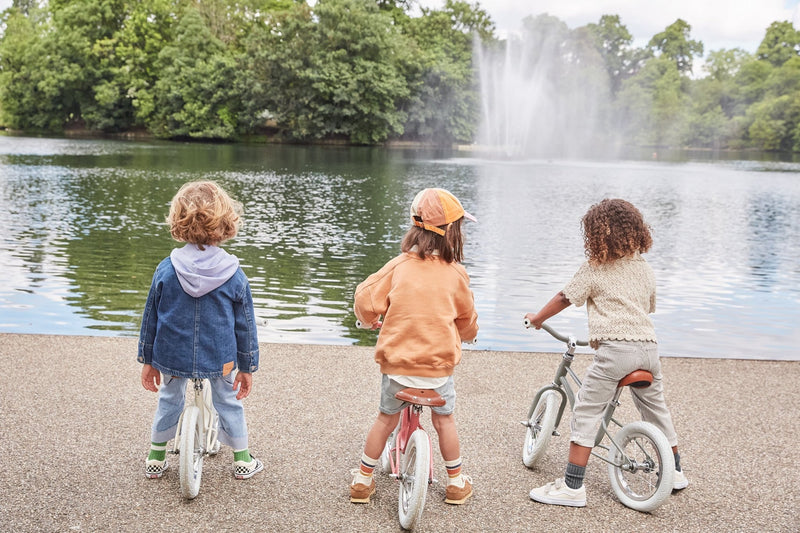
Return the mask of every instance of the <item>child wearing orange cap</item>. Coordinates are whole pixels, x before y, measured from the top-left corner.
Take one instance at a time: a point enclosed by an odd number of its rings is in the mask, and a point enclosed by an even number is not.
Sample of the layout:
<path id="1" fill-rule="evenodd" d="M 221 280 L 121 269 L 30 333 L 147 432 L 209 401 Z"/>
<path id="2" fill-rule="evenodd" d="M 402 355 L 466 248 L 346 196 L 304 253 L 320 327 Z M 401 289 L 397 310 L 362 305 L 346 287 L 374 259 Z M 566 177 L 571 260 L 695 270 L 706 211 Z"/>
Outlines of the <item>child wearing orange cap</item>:
<path id="1" fill-rule="evenodd" d="M 460 445 L 454 417 L 455 392 L 452 374 L 461 357 L 461 341 L 472 341 L 478 333 L 477 315 L 467 273 L 463 266 L 463 242 L 462 223 L 465 218 L 475 222 L 475 217 L 465 211 L 458 199 L 446 190 L 430 188 L 418 192 L 411 205 L 411 227 L 402 240 L 401 253 L 356 287 L 354 305 L 355 315 L 362 324 L 381 329 L 376 345 L 375 360 L 380 365 L 382 380 L 379 414 L 368 433 L 360 465 L 350 486 L 350 502 L 367 504 L 375 489 L 373 473 L 388 437 L 398 424 L 401 412 L 408 405 L 394 397 L 395 393 L 406 387 L 433 389 L 446 400 L 445 406 L 432 408 L 431 421 L 438 435 L 440 449 L 448 475 L 445 503 L 463 504 L 473 493 L 471 479 L 461 473 Z"/>

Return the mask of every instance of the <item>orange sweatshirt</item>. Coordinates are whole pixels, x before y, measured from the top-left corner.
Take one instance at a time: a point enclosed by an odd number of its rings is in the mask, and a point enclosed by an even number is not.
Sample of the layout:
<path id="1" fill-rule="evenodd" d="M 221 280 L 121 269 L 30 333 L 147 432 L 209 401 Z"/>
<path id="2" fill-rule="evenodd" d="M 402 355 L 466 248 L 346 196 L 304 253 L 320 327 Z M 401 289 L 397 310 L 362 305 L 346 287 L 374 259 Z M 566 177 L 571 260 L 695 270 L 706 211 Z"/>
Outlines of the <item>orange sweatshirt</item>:
<path id="1" fill-rule="evenodd" d="M 382 373 L 426 377 L 450 376 L 461 359 L 461 342 L 473 340 L 477 335 L 478 327 L 473 294 L 469 287 L 469 277 L 461 264 L 445 262 L 437 257 L 428 257 L 424 260 L 414 253 L 404 253 L 390 261 L 377 272 L 370 276 L 355 289 L 354 308 L 356 316 L 363 324 L 373 324 L 383 316 L 383 322 L 376 346 L 375 359 L 380 366 Z"/>

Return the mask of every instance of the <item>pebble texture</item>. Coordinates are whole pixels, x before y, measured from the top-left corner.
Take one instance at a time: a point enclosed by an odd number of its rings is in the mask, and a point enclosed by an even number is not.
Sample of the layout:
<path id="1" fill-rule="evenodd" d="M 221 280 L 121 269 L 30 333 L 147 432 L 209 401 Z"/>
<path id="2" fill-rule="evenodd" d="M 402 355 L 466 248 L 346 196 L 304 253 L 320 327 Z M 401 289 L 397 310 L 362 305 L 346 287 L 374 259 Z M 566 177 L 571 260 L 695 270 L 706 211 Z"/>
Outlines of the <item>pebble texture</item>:
<path id="1" fill-rule="evenodd" d="M 377 491 L 368 506 L 348 503 L 349 470 L 358 465 L 364 438 L 377 410 L 380 375 L 370 347 L 261 344 L 261 369 L 254 376 L 254 391 L 245 401 L 252 452 L 264 462 L 265 470 L 248 481 L 233 480 L 231 449 L 224 447 L 218 456 L 206 459 L 200 495 L 190 502 L 180 496 L 176 457 L 163 479 L 147 480 L 142 473 L 157 396 L 141 388 L 135 338 L 0 334 L 0 426 L 3 430 L 0 476 L 0 530 L 17 532 L 126 531 L 305 532 L 398 531 L 396 482 L 377 471 Z M 473 477 L 476 495 L 460 508 L 444 504 L 444 486 L 432 485 L 418 532 L 559 531 L 800 531 L 797 437 L 800 433 L 800 362 L 663 358 L 667 398 L 679 434 L 682 462 L 691 484 L 650 515 L 623 507 L 611 492 L 605 463 L 593 457 L 587 469 L 587 508 L 577 509 L 548 506 L 529 501 L 528 490 L 563 475 L 570 431 L 565 419 L 542 462 L 530 471 L 520 461 L 525 428 L 520 425 L 535 390 L 551 379 L 560 358 L 557 354 L 467 351 L 456 372 L 457 414 L 465 472 Z M 422 422 L 433 435 L 436 476 L 447 479 L 427 412 Z M 628 392 L 617 412 L 623 422 L 636 419 Z M 579 355 L 572 367 L 582 376 L 591 356 Z"/>

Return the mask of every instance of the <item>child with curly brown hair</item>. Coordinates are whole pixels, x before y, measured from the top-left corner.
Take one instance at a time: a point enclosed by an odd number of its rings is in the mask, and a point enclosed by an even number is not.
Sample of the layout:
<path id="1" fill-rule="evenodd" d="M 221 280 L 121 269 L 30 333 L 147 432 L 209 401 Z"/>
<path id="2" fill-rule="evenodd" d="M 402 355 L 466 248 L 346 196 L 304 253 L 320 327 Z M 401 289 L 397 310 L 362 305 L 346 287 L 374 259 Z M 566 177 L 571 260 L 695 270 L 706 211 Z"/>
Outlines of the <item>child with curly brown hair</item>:
<path id="1" fill-rule="evenodd" d="M 638 209 L 628 202 L 620 199 L 605 199 L 591 207 L 582 219 L 585 252 L 588 260 L 581 266 L 570 282 L 539 311 L 525 316 L 536 329 L 540 329 L 544 321 L 572 305 L 587 305 L 590 345 L 596 353 L 576 397 L 571 423 L 571 435 L 568 463 L 564 477 L 530 491 L 530 498 L 541 503 L 579 507 L 586 506 L 586 495 L 583 483 L 586 467 L 605 406 L 613 396 L 619 380 L 634 370 L 643 369 L 653 373 L 653 384 L 644 388 L 631 388 L 634 402 L 643 420 L 655 424 L 665 435 L 673 449 L 676 471 L 672 488 L 679 490 L 688 486 L 688 480 L 682 471 L 677 446 L 677 436 L 664 397 L 661 368 L 654 326 L 648 315 L 655 311 L 656 290 L 653 270 L 641 255 L 650 249 L 652 242 L 650 230 Z"/>
<path id="2" fill-rule="evenodd" d="M 156 267 L 144 310 L 138 346 L 138 361 L 142 363 L 141 382 L 146 390 L 158 393 L 158 404 L 151 430 L 151 448 L 145 463 L 145 476 L 152 479 L 161 478 L 167 468 L 166 445 L 175 435 L 184 403 L 187 378 L 209 378 L 213 404 L 219 415 L 219 441 L 233 448 L 233 474 L 236 479 L 247 479 L 263 469 L 263 463 L 249 453 L 247 428 L 242 401 L 252 390 L 252 373 L 258 369 L 259 350 L 253 304 L 249 282 L 239 265 L 239 259 L 219 248 L 220 244 L 236 235 L 241 224 L 242 207 L 213 181 L 197 181 L 184 184 L 173 198 L 167 219 L 172 237 L 186 245 L 176 249 Z"/>

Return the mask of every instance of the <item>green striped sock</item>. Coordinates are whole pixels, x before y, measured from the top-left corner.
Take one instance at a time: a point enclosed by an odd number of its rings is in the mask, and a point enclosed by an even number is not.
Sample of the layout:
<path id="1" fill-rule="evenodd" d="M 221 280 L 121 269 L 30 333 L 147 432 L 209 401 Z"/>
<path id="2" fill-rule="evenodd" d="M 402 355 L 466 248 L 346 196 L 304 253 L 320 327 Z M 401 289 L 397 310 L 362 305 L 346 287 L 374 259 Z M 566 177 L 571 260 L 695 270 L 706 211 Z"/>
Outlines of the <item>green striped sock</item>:
<path id="1" fill-rule="evenodd" d="M 248 463 L 252 461 L 248 448 L 243 450 L 234 450 L 234 461 L 242 461 Z"/>
<path id="2" fill-rule="evenodd" d="M 166 446 L 167 442 L 158 443 L 152 442 L 149 454 L 147 460 L 153 460 L 164 461 L 166 454 Z"/>

